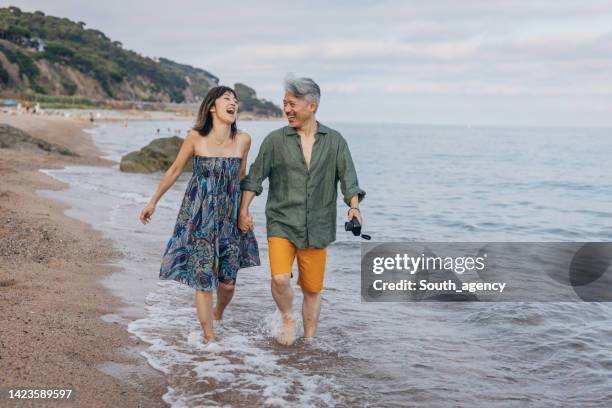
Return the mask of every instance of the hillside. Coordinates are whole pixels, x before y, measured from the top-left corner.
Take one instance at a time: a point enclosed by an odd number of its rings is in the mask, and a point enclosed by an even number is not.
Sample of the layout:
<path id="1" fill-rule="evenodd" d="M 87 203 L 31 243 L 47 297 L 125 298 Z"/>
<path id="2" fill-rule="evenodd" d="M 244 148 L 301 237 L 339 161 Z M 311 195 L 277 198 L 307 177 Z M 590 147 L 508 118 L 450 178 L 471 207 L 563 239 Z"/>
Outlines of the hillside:
<path id="1" fill-rule="evenodd" d="M 66 95 L 89 98 L 95 100 L 120 100 L 154 102 L 193 103 L 201 99 L 209 88 L 219 83 L 219 78 L 204 70 L 163 58 L 153 59 L 123 48 L 121 42 L 113 41 L 100 31 L 84 27 L 85 23 L 46 15 L 42 12 L 24 12 L 15 7 L 0 8 L 0 96 L 11 97 L 27 94 L 40 94 L 54 96 Z M 248 103 L 241 107 L 242 111 L 261 116 L 282 116 L 282 110 L 270 102 L 257 99 L 254 92 L 248 92 Z"/>

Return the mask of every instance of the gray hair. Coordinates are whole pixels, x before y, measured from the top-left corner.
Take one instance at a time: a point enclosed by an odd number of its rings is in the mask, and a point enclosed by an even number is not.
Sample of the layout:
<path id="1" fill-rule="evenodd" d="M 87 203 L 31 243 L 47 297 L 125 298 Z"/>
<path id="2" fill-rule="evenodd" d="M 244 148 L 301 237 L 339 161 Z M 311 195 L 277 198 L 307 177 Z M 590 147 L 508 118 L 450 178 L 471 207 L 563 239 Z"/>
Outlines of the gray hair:
<path id="1" fill-rule="evenodd" d="M 318 106 L 320 99 L 320 88 L 311 78 L 307 78 L 303 77 L 299 78 L 296 77 L 292 74 L 288 74 L 285 79 L 284 86 L 285 84 L 285 91 L 289 92 L 297 97 L 302 98 L 309 102 L 316 102 Z"/>

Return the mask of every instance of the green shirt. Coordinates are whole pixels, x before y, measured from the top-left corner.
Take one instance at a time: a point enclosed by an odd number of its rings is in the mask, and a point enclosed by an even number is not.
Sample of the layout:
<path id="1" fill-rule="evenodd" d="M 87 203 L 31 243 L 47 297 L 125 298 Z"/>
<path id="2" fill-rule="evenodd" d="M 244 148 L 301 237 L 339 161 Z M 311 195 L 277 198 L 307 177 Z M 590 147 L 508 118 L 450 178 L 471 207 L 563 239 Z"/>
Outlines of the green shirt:
<path id="1" fill-rule="evenodd" d="M 337 186 L 339 181 L 345 202 L 348 206 L 352 197 L 357 195 L 360 202 L 366 194 L 359 186 L 355 169 L 346 140 L 336 131 L 319 123 L 312 152 L 310 170 L 308 170 L 302 151 L 301 141 L 296 129 L 288 126 L 273 131 L 263 141 L 256 159 L 250 167 L 249 174 L 241 182 L 242 190 L 253 191 L 259 196 L 263 190 L 262 182 L 269 177 L 269 189 L 266 207 L 267 231 L 268 236 L 288 238 L 297 248 L 324 248 L 334 241 L 336 236 Z"/>

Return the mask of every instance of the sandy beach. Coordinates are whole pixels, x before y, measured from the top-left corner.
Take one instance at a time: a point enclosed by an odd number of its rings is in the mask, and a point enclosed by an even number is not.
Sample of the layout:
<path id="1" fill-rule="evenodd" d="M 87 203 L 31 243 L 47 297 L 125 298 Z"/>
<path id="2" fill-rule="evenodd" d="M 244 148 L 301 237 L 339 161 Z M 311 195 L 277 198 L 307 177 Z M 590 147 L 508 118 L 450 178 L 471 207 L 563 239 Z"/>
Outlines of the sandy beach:
<path id="1" fill-rule="evenodd" d="M 106 322 L 100 317 L 111 314 L 122 304 L 101 285 L 100 279 L 115 270 L 106 263 L 121 256 L 108 239 L 88 225 L 64 215 L 65 206 L 37 195 L 35 190 L 67 188 L 64 184 L 38 171 L 42 168 L 60 168 L 67 165 L 112 165 L 110 161 L 100 158 L 100 152 L 83 129 L 91 125 L 82 119 L 28 115 L 14 116 L 0 112 L 0 121 L 28 132 L 31 136 L 66 147 L 77 153 L 79 158 L 35 150 L 0 149 L 0 340 L 0 387 L 73 389 L 76 399 L 64 404 L 68 406 L 107 407 L 147 407 L 166 406 L 161 397 L 166 388 L 164 378 L 146 364 L 145 360 L 135 352 L 144 347 L 139 340 L 128 333 L 121 322 Z M 47 402 L 55 407 L 65 405 L 57 402 Z M 40 406 L 46 404 L 37 400 L 31 405 Z"/>

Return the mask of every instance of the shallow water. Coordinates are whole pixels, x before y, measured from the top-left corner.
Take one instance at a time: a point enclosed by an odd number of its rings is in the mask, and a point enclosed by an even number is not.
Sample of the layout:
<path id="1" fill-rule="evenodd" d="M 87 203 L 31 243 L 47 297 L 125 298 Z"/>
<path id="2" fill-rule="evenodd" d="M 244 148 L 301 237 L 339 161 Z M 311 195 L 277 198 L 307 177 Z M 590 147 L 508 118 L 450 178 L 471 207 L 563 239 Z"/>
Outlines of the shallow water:
<path id="1" fill-rule="evenodd" d="M 374 304 L 360 302 L 360 242 L 342 230 L 345 204 L 339 202 L 338 241 L 330 247 L 320 326 L 316 340 L 281 348 L 271 339 L 279 321 L 269 289 L 264 215 L 265 193 L 254 201 L 255 230 L 261 250 L 262 266 L 239 271 L 236 295 L 219 330 L 219 343 L 203 346 L 190 288 L 171 282 L 157 282 L 160 258 L 171 233 L 189 175 L 184 173 L 161 201 L 150 225 L 141 226 L 137 216 L 157 186 L 162 174 L 124 174 L 115 168 L 78 167 L 46 172 L 71 184 L 68 190 L 40 193 L 71 204 L 68 214 L 87 221 L 113 239 L 126 256 L 118 263 L 126 270 L 108 277 L 104 282 L 131 305 L 120 312 L 131 320 L 129 331 L 152 345 L 143 353 L 151 365 L 166 374 L 170 388 L 163 398 L 174 406 L 511 406 L 610 406 L 612 402 L 612 327 L 609 303 L 442 303 Z M 610 129 L 581 129 L 330 124 L 343 133 L 349 142 L 362 186 L 368 193 L 361 206 L 366 220 L 364 231 L 380 241 L 611 241 L 612 171 Z M 128 128 L 104 123 L 93 131 L 94 140 L 113 160 L 155 138 L 158 127 L 165 136 L 180 128 L 184 137 L 189 122 L 131 122 Z M 252 161 L 264 136 L 283 122 L 246 122 L 241 125 L 253 135 Z M 300 294 L 296 292 L 295 307 L 299 310 Z"/>

